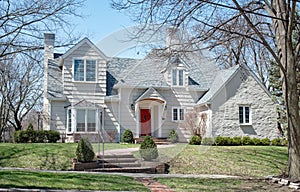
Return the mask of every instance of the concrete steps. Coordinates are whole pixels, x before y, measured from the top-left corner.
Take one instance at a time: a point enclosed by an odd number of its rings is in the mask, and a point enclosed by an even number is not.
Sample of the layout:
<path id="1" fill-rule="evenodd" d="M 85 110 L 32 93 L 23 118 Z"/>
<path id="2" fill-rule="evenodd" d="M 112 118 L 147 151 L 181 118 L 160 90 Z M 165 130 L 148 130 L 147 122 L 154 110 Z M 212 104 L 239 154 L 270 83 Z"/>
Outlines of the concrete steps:
<path id="1" fill-rule="evenodd" d="M 166 145 L 171 144 L 170 140 L 169 142 L 167 138 L 152 138 L 154 142 L 158 145 Z M 134 138 L 136 144 L 139 144 L 143 142 L 144 141 L 144 137 L 139 137 L 141 138 Z"/>

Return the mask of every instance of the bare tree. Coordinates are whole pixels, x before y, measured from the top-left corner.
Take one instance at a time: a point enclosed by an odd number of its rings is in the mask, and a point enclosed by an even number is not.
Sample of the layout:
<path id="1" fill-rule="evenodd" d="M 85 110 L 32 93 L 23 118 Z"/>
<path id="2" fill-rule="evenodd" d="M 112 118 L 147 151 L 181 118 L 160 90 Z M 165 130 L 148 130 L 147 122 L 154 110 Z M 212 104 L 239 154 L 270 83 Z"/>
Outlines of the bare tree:
<path id="1" fill-rule="evenodd" d="M 297 16 L 297 12 L 299 4 L 297 0 L 272 0 L 259 0 L 261 1 L 245 0 L 240 1 L 232 0 L 222 4 L 222 1 L 212 0 L 195 1 L 191 0 L 181 0 L 177 1 L 165 0 L 154 1 L 150 0 L 121 0 L 113 2 L 113 7 L 119 10 L 126 10 L 137 21 L 145 25 L 152 24 L 164 25 L 166 24 L 185 29 L 197 29 L 193 32 L 196 41 L 206 41 L 207 45 L 211 36 L 220 33 L 227 32 L 228 37 L 234 38 L 238 36 L 252 42 L 259 43 L 272 57 L 279 65 L 283 82 L 283 94 L 285 98 L 285 104 L 287 111 L 288 120 L 289 162 L 289 178 L 295 180 L 300 180 L 300 133 L 299 98 L 297 90 L 297 77 L 296 73 L 299 60 L 300 41 L 299 30 L 299 19 Z M 227 27 L 234 23 L 238 23 L 243 19 L 244 26 L 236 25 L 236 27 Z"/>
<path id="2" fill-rule="evenodd" d="M 70 16 L 80 16 L 77 12 L 77 8 L 82 6 L 84 0 L 30 0 L 26 1 L 22 0 L 1 0 L 0 5 L 0 59 L 2 59 L 6 56 L 17 53 L 43 49 L 42 41 L 43 37 L 43 33 L 51 31 L 52 32 L 58 31 L 62 33 L 66 36 L 69 35 L 70 38 L 64 38 L 60 40 L 61 46 L 72 44 L 77 38 L 72 37 L 72 26 L 69 21 Z"/>
<path id="3" fill-rule="evenodd" d="M 40 101 L 42 94 L 42 69 L 41 62 L 43 57 L 40 51 L 44 48 L 43 43 L 44 32 L 59 32 L 62 38 L 58 40 L 58 47 L 71 45 L 78 40 L 79 35 L 73 35 L 72 30 L 73 27 L 70 21 L 71 16 L 80 16 L 77 11 L 83 4 L 85 0 L 19 0 L 0 0 L 0 136 L 4 130 L 12 127 L 16 130 L 21 130 L 23 118 L 33 109 L 37 107 L 37 102 Z"/>

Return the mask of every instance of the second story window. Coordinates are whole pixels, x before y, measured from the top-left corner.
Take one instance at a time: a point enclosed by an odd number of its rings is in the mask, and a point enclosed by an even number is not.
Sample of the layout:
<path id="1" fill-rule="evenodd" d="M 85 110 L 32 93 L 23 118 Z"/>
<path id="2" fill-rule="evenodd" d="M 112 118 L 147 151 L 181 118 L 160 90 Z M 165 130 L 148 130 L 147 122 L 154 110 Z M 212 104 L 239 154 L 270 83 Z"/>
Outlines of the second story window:
<path id="1" fill-rule="evenodd" d="M 96 81 L 96 68 L 97 70 L 96 64 L 96 60 L 89 60 L 79 59 L 75 59 L 74 62 L 74 66 L 73 64 L 74 70 L 74 81 Z"/>
<path id="2" fill-rule="evenodd" d="M 172 72 L 172 85 L 175 86 L 184 86 L 184 70 L 182 69 L 173 69 Z"/>

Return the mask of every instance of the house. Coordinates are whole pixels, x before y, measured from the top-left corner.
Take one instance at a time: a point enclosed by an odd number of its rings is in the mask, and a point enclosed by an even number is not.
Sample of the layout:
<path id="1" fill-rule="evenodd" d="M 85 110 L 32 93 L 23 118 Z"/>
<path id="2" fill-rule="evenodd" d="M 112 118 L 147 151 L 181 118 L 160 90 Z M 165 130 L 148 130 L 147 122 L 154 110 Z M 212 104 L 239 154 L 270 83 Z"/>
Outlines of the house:
<path id="1" fill-rule="evenodd" d="M 236 136 L 267 137 L 271 138 L 278 137 L 275 105 L 270 94 L 246 65 L 237 66 L 224 70 L 220 70 L 206 52 L 202 51 L 181 53 L 173 50 L 153 50 L 143 59 L 132 59 L 112 57 L 108 57 L 87 38 L 83 39 L 61 56 L 53 53 L 54 48 L 55 34 L 44 34 L 45 45 L 44 62 L 44 114 L 48 117 L 43 124 L 45 129 L 57 130 L 66 137 L 68 142 L 76 142 L 81 137 L 86 136 L 92 141 L 120 141 L 121 134 L 126 129 L 131 129 L 135 137 L 149 135 L 160 138 L 166 138 L 173 129 L 177 130 L 180 141 L 185 142 L 190 138 L 190 132 L 183 126 L 188 113 L 196 111 L 199 122 L 204 122 L 207 137 L 213 137 L 218 135 L 227 136 Z M 167 46 L 172 37 L 168 36 Z"/>

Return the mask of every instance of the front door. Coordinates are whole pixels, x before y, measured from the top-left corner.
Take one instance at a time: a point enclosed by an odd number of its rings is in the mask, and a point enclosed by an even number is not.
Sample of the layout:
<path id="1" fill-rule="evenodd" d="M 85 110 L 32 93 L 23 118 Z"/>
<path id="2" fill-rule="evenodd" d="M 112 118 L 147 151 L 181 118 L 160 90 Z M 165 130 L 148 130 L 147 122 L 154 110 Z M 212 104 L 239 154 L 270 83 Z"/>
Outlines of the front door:
<path id="1" fill-rule="evenodd" d="M 140 109 L 140 120 L 141 136 L 143 136 L 150 135 L 151 137 L 151 114 L 150 109 Z"/>

